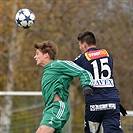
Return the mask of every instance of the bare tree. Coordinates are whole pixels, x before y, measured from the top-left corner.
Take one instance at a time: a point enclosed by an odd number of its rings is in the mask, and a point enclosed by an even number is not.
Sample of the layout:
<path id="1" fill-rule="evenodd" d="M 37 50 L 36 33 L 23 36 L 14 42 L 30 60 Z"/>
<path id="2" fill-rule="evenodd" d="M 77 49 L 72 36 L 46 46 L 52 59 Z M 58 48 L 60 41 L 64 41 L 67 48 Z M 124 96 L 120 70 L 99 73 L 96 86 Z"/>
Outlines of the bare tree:
<path id="1" fill-rule="evenodd" d="M 17 51 L 18 50 L 16 46 L 17 42 L 16 44 L 17 39 L 16 36 L 17 32 L 16 34 L 16 30 L 15 25 L 12 31 L 12 33 L 11 42 L 8 42 L 9 47 L 8 52 L 9 59 L 8 64 L 8 71 L 7 80 L 6 87 L 6 91 L 13 91 L 14 85 L 14 81 L 15 65 L 16 61 L 15 54 Z M 3 106 L 1 112 L 2 110 L 1 115 L 1 121 L 2 127 L 0 127 L 0 132 L 3 133 L 9 133 L 10 131 L 11 119 L 12 111 L 12 107 L 13 103 L 12 98 L 11 96 L 5 96 L 3 102 Z M 14 12 L 14 15 L 17 10 L 17 4 L 13 4 L 12 10 L 13 8 L 13 14 Z"/>

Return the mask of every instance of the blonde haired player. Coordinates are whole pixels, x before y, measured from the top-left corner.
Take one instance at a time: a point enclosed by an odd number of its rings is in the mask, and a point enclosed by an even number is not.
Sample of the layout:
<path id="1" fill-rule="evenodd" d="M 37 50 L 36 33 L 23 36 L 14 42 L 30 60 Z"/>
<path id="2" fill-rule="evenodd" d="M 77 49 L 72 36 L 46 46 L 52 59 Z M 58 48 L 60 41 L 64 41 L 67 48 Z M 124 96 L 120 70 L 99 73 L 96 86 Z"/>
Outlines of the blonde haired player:
<path id="1" fill-rule="evenodd" d="M 42 94 L 45 104 L 45 108 L 43 112 L 43 116 L 38 129 L 36 133 L 62 133 L 62 129 L 67 121 L 68 121 L 70 114 L 70 108 L 67 102 L 69 94 L 68 92 L 69 86 L 74 77 L 78 77 L 80 80 L 82 84 L 83 91 L 85 94 L 86 90 L 91 90 L 91 86 L 93 85 L 93 81 L 91 73 L 90 73 L 77 65 L 71 61 L 67 61 L 55 60 L 55 56 L 56 56 L 58 50 L 57 45 L 53 42 L 49 40 L 43 42 L 37 43 L 33 46 L 36 48 L 36 53 L 34 58 L 36 62 L 36 64 L 42 66 L 44 70 L 42 77 L 42 84 L 41 82 L 42 88 Z"/>

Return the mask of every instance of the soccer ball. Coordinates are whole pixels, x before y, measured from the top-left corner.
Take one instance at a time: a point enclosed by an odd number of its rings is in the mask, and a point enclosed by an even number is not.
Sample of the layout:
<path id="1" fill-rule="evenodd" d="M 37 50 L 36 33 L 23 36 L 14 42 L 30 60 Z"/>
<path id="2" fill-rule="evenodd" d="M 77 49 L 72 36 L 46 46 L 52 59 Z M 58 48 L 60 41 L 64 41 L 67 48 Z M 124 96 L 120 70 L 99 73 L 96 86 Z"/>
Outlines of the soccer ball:
<path id="1" fill-rule="evenodd" d="M 27 9 L 20 9 L 16 14 L 15 18 L 16 24 L 22 28 L 26 29 L 31 27 L 34 23 L 35 21 L 35 15 L 31 10 Z"/>

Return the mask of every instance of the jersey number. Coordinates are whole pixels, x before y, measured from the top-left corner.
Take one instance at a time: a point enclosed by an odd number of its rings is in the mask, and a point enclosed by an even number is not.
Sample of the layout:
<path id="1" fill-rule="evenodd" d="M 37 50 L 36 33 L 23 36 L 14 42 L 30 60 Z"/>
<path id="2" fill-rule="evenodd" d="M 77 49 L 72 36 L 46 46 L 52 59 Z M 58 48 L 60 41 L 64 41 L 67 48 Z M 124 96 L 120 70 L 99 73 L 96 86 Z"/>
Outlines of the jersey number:
<path id="1" fill-rule="evenodd" d="M 110 79 L 111 75 L 111 70 L 108 64 L 108 58 L 102 58 L 101 60 L 100 58 L 101 69 L 101 73 L 100 71 L 101 78 L 99 75 L 99 70 L 98 65 L 96 60 L 95 60 L 91 63 L 93 66 L 94 73 L 94 77 L 96 80 L 101 79 L 106 79 L 104 78 L 108 79 L 106 78 Z M 103 71 L 105 71 L 105 69 L 108 73 L 105 78 L 104 74 L 103 76 Z"/>

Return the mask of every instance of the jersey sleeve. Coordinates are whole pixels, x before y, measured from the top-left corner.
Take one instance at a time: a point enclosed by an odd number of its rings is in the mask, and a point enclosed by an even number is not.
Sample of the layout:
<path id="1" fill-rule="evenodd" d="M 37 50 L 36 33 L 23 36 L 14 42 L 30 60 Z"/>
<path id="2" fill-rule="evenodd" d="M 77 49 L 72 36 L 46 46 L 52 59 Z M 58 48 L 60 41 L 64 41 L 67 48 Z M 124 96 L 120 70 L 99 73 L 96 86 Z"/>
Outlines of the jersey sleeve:
<path id="1" fill-rule="evenodd" d="M 88 71 L 84 69 L 83 68 L 76 64 L 72 61 L 58 61 L 62 67 L 61 71 L 65 74 L 69 76 L 75 77 L 79 78 L 79 79 L 81 82 L 82 87 L 86 86 L 87 85 L 93 86 L 93 79 L 92 74 Z"/>
<path id="2" fill-rule="evenodd" d="M 80 57 L 81 59 L 82 55 L 81 53 L 78 57 L 77 56 L 73 62 L 79 65 L 80 67 L 82 65 Z"/>

